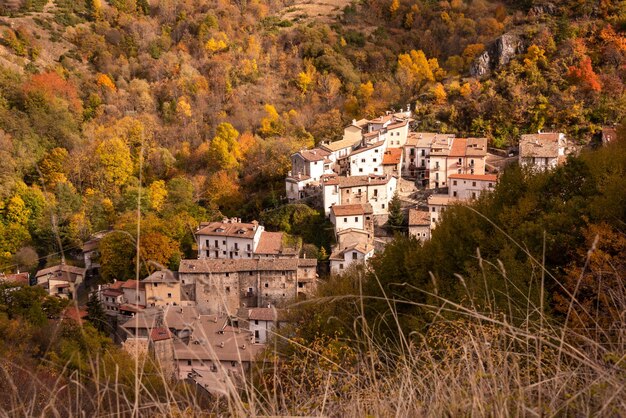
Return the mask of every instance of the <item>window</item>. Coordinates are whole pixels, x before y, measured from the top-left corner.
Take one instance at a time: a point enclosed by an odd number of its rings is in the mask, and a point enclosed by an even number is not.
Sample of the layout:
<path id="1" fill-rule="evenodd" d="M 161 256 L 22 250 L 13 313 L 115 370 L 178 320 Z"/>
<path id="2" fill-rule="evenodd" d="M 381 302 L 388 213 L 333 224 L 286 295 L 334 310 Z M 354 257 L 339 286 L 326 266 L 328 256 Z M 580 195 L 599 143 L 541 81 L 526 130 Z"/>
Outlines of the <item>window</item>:
<path id="1" fill-rule="evenodd" d="M 385 205 L 383 202 L 382 207 L 382 209 L 385 209 Z"/>
<path id="2" fill-rule="evenodd" d="M 432 207 L 432 212 L 436 212 L 436 208 L 434 207 Z"/>
<path id="3" fill-rule="evenodd" d="M 298 282 L 298 288 L 302 288 L 304 287 L 304 283 L 302 282 Z"/>
<path id="4" fill-rule="evenodd" d="M 226 240 L 224 240 L 222 241 L 223 245 L 226 245 Z"/>
<path id="5" fill-rule="evenodd" d="M 344 269 L 344 267 L 343 263 L 340 263 L 339 265 L 339 269 Z"/>
<path id="6" fill-rule="evenodd" d="M 461 174 L 462 172 L 461 168 L 460 170 L 459 168 L 457 171 L 458 174 Z"/>
<path id="7" fill-rule="evenodd" d="M 453 197 L 457 197 L 457 193 L 455 190 L 453 193 Z"/>
<path id="8" fill-rule="evenodd" d="M 259 321 L 258 320 L 254 320 L 255 325 L 259 325 Z"/>
<path id="9" fill-rule="evenodd" d="M 421 151 L 421 156 L 425 156 L 425 151 L 423 148 Z"/>
<path id="10" fill-rule="evenodd" d="M 192 365 L 192 360 L 187 360 L 187 365 L 190 366 Z"/>
<path id="11" fill-rule="evenodd" d="M 267 288 L 269 287 L 269 283 L 266 282 L 264 285 L 266 289 Z"/>
<path id="12" fill-rule="evenodd" d="M 223 255 L 226 255 L 227 252 L 225 251 L 223 251 Z"/>
<path id="13" fill-rule="evenodd" d="M 230 286 L 226 286 L 225 289 L 225 290 L 228 294 L 230 291 Z"/>
<path id="14" fill-rule="evenodd" d="M 459 158 L 458 160 L 458 164 L 462 164 L 462 158 Z"/>
<path id="15" fill-rule="evenodd" d="M 172 293 L 168 293 L 168 298 L 172 298 Z"/>
<path id="16" fill-rule="evenodd" d="M 377 159 L 375 158 L 373 158 L 373 162 L 377 162 Z"/>
<path id="17" fill-rule="evenodd" d="M 377 149 L 375 149 L 375 153 L 378 153 L 380 151 Z"/>
<path id="18" fill-rule="evenodd" d="M 366 161 L 365 158 L 362 158 L 361 161 L 363 163 L 367 162 Z"/>
<path id="19" fill-rule="evenodd" d="M 352 258 L 353 260 L 357 260 L 358 255 L 357 254 L 356 252 L 352 252 Z"/>
<path id="20" fill-rule="evenodd" d="M 493 185 L 490 181 L 490 183 L 488 183 L 488 187 L 491 188 L 493 187 Z"/>
<path id="21" fill-rule="evenodd" d="M 455 186 L 457 185 L 457 181 L 455 179 L 453 182 L 454 187 Z"/>
<path id="22" fill-rule="evenodd" d="M 354 220 L 356 222 L 358 222 L 358 217 L 355 217 Z"/>
<path id="23" fill-rule="evenodd" d="M 476 182 L 474 182 L 476 181 L 472 182 L 472 186 L 475 187 L 476 187 Z"/>
<path id="24" fill-rule="evenodd" d="M 236 367 L 236 361 L 231 361 L 231 365 L 232 367 Z"/>
<path id="25" fill-rule="evenodd" d="M 154 286 L 155 288 L 158 287 L 158 283 L 154 283 Z"/>
<path id="26" fill-rule="evenodd" d="M 359 168 L 359 172 L 362 173 L 363 171 L 363 169 L 361 168 Z"/>
<path id="27" fill-rule="evenodd" d="M 226 272 L 225 275 L 227 277 L 229 277 L 229 272 Z"/>
<path id="28" fill-rule="evenodd" d="M 343 222 L 346 223 L 347 223 L 347 218 L 344 218 Z"/>
<path id="29" fill-rule="evenodd" d="M 472 198 L 476 198 L 476 192 L 472 192 Z"/>
<path id="30" fill-rule="evenodd" d="M 250 251 L 251 249 L 251 244 L 247 244 L 247 250 Z"/>
<path id="31" fill-rule="evenodd" d="M 378 168 L 374 168 L 374 172 L 378 172 Z"/>
<path id="32" fill-rule="evenodd" d="M 377 197 L 378 195 L 378 189 L 374 189 L 374 197 Z"/>
<path id="33" fill-rule="evenodd" d="M 211 241 L 207 240 L 205 242 L 206 247 L 209 247 L 210 246 L 210 242 Z"/>
<path id="34" fill-rule="evenodd" d="M 215 242 L 215 247 L 219 247 L 218 240 L 213 241 Z"/>

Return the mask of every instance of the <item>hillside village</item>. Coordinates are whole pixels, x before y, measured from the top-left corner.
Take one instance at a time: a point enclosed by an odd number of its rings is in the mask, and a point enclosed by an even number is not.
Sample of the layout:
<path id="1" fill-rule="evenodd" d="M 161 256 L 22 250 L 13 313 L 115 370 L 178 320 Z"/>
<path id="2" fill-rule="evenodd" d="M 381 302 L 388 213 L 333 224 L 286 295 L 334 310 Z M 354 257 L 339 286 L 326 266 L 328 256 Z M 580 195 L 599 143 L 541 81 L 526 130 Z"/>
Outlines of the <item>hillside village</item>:
<path id="1" fill-rule="evenodd" d="M 117 281 L 92 288 L 91 297 L 96 299 L 114 327 L 112 336 L 131 353 L 150 353 L 172 377 L 192 380 L 211 393 L 226 393 L 228 384 L 238 384 L 275 329 L 288 323 L 287 306 L 315 295 L 321 272 L 317 259 L 305 257 L 298 243 L 282 232 L 269 232 L 256 220 L 246 222 L 238 218 L 225 218 L 220 221 L 201 223 L 195 232 L 197 258 L 181 260 L 177 271 L 160 269 L 139 280 Z M 296 152 L 291 157 L 292 169 L 285 181 L 288 202 L 304 202 L 323 212 L 333 226 L 336 241 L 328 261 L 330 275 L 340 275 L 356 264 L 364 264 L 389 241 L 388 223 L 393 211 L 404 214 L 408 234 L 423 242 L 429 240 L 442 215 L 451 205 L 468 204 L 497 186 L 499 170 L 488 162 L 489 152 L 486 138 L 461 138 L 456 135 L 414 131 L 411 111 L 391 112 L 371 120 L 354 121 L 344 129 L 343 139 Z M 76 300 L 88 289 L 87 279 L 99 276 L 98 245 L 105 236 L 121 231 L 102 231 L 83 245 L 83 267 L 61 264 L 38 271 L 34 281 L 51 295 Z M 521 136 L 518 156 L 512 159 L 533 172 L 551 169 L 563 163 L 569 151 L 563 133 L 540 133 Z M 87 314 L 85 309 L 74 309 L 66 314 L 81 319 Z M 606 129 L 604 140 L 609 143 L 616 133 Z M 2 279 L 6 281 L 25 280 L 23 275 Z M 394 199 L 401 203 L 393 209 Z"/>

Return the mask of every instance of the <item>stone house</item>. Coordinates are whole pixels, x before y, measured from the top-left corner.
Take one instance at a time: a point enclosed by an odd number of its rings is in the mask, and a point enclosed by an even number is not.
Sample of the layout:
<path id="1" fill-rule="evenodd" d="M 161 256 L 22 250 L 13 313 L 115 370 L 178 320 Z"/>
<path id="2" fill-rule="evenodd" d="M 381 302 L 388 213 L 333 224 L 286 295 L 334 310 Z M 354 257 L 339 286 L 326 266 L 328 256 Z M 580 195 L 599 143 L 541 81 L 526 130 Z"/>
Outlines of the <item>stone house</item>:
<path id="1" fill-rule="evenodd" d="M 48 292 L 48 294 L 64 298 L 77 299 L 79 288 L 83 282 L 85 277 L 86 269 L 65 264 L 62 264 L 40 270 L 35 275 L 37 284 L 45 288 Z"/>
<path id="2" fill-rule="evenodd" d="M 551 169 L 565 162 L 566 156 L 567 141 L 564 133 L 544 133 L 540 132 L 536 134 L 522 135 L 519 144 L 519 164 L 524 167 L 529 167 L 533 170 L 540 171 Z"/>
<path id="3" fill-rule="evenodd" d="M 330 216 L 330 210 L 333 205 L 360 204 L 370 203 L 374 215 L 387 214 L 389 202 L 392 198 L 396 190 L 397 180 L 395 177 L 386 175 L 380 176 L 369 175 L 367 176 L 349 176 L 351 177 L 338 176 L 330 177 L 323 179 L 323 198 L 324 212 L 326 216 Z"/>
<path id="4" fill-rule="evenodd" d="M 416 208 L 409 208 L 408 225 L 408 231 L 409 235 L 414 237 L 418 239 L 419 241 L 424 242 L 430 239 L 430 231 L 431 221 L 429 212 L 424 210 L 420 210 Z"/>

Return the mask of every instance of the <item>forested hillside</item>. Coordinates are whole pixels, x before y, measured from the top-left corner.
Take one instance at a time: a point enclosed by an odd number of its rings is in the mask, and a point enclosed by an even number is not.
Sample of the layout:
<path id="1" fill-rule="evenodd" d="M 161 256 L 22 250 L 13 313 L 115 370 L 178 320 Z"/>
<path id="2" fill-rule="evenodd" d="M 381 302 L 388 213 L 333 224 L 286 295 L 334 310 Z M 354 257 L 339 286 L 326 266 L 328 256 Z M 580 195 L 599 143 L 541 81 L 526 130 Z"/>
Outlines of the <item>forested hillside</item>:
<path id="1" fill-rule="evenodd" d="M 132 211 L 139 193 L 148 236 L 161 251 L 148 256 L 170 264 L 182 255 L 190 255 L 190 228 L 224 214 L 251 218 L 281 203 L 290 153 L 319 141 L 339 138 L 343 125 L 354 118 L 369 117 L 391 108 L 415 108 L 418 129 L 487 136 L 494 146 L 515 145 L 520 133 L 552 128 L 565 131 L 572 140 L 588 142 L 601 125 L 618 122 L 624 109 L 624 77 L 626 6 L 619 2 L 563 1 L 558 3 L 475 1 L 373 1 L 353 3 L 332 11 L 339 18 L 310 16 L 298 11 L 299 4 L 259 1 L 243 2 L 114 0 L 26 1 L 18 11 L 10 7 L 21 2 L 5 2 L 0 21 L 0 136 L 2 159 L 0 190 L 1 221 L 0 266 L 33 268 L 33 248 L 39 257 L 77 248 L 95 231 L 112 228 L 134 231 Z M 511 47 L 499 48 L 497 39 L 505 33 Z"/>

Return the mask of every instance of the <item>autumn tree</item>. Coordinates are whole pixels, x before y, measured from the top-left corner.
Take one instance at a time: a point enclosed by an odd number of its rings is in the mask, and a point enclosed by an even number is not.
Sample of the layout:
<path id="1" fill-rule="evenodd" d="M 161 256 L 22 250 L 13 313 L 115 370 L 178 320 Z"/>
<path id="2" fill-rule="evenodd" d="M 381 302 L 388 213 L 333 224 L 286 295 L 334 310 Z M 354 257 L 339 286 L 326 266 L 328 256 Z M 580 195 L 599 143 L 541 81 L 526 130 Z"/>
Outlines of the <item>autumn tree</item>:
<path id="1" fill-rule="evenodd" d="M 217 127 L 215 136 L 210 143 L 208 151 L 208 158 L 211 169 L 215 171 L 224 170 L 229 170 L 237 168 L 238 162 L 241 158 L 241 154 L 238 141 L 239 133 L 231 124 L 224 122 Z"/>
<path id="2" fill-rule="evenodd" d="M 587 56 L 585 56 L 578 65 L 569 67 L 568 76 L 571 80 L 582 88 L 589 91 L 596 92 L 601 92 L 602 87 L 598 76 L 593 69 L 591 59 Z"/>

